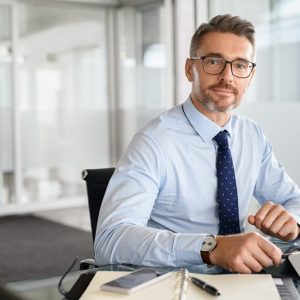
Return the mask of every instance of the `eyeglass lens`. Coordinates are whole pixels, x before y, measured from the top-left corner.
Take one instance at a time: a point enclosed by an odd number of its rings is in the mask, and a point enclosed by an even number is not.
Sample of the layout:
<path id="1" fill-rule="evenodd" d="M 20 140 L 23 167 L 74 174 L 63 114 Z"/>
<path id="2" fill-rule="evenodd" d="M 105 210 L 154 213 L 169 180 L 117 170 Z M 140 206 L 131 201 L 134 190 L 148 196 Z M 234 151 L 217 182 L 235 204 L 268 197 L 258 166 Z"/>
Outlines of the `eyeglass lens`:
<path id="1" fill-rule="evenodd" d="M 216 75 L 222 73 L 224 69 L 227 62 L 222 58 L 214 57 L 206 57 L 202 59 L 204 71 L 209 74 Z M 232 74 L 237 77 L 248 77 L 252 71 L 253 69 L 253 64 L 250 62 L 243 60 L 235 60 L 231 62 L 230 61 L 231 66 Z"/>

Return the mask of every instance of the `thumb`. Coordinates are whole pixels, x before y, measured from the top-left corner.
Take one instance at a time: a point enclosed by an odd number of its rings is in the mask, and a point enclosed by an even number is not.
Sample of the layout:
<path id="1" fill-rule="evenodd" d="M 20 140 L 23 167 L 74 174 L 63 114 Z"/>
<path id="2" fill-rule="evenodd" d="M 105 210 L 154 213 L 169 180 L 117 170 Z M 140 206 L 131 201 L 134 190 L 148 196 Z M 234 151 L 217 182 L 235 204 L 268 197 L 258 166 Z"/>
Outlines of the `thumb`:
<path id="1" fill-rule="evenodd" d="M 250 215 L 248 218 L 248 222 L 252 225 L 256 224 L 255 223 L 255 216 L 254 215 Z"/>

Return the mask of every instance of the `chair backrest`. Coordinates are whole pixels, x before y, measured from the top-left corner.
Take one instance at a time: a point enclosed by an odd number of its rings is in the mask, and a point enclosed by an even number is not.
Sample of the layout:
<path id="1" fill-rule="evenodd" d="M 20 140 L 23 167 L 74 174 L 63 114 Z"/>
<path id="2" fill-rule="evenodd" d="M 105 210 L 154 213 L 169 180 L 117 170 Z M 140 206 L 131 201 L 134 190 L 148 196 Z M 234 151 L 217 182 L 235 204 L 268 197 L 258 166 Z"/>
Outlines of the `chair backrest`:
<path id="1" fill-rule="evenodd" d="M 89 209 L 93 241 L 95 240 L 95 236 L 96 232 L 98 217 L 99 212 L 105 192 L 108 184 L 113 173 L 116 168 L 105 168 L 103 169 L 87 169 L 82 171 L 81 175 L 82 179 L 86 181 L 87 194 L 88 198 Z"/>

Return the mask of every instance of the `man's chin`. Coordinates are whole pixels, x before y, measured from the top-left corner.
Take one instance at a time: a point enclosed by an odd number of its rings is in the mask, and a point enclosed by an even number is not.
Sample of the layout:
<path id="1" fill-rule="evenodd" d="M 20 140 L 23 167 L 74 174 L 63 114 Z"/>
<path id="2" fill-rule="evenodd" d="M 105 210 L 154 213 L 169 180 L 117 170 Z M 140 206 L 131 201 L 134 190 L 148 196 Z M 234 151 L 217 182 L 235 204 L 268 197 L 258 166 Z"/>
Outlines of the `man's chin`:
<path id="1" fill-rule="evenodd" d="M 222 106 L 215 106 L 215 110 L 221 112 L 229 112 L 233 110 L 237 107 L 237 104 L 230 104 L 232 105 Z"/>
<path id="2" fill-rule="evenodd" d="M 235 109 L 238 105 L 237 103 L 233 103 L 229 105 L 220 105 L 217 103 L 211 102 L 207 102 L 209 103 L 205 103 L 205 105 L 210 112 L 229 112 Z"/>
<path id="3" fill-rule="evenodd" d="M 206 94 L 205 94 L 201 101 L 203 105 L 205 105 L 208 110 L 212 112 L 229 112 L 236 108 L 239 104 L 237 100 L 238 99 L 230 99 L 227 97 L 212 97 L 212 95 L 208 93 Z"/>

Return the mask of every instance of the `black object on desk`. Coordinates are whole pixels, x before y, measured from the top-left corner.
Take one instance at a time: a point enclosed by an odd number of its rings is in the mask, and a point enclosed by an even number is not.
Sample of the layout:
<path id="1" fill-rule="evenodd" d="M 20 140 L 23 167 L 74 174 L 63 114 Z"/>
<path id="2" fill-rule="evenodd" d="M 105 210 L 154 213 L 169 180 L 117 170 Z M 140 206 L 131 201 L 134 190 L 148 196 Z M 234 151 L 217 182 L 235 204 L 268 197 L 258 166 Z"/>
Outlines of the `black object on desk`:
<path id="1" fill-rule="evenodd" d="M 262 273 L 269 274 L 273 276 L 274 277 L 288 277 L 297 280 L 299 280 L 299 277 L 293 266 L 291 264 L 288 259 L 284 259 L 282 263 L 277 267 L 273 265 L 273 266 L 266 268 L 262 271 Z"/>
<path id="2" fill-rule="evenodd" d="M 208 284 L 202 280 L 199 279 L 195 277 L 191 277 L 191 280 L 193 284 L 194 284 L 201 289 L 212 295 L 216 296 L 220 295 L 220 292 L 214 287 Z"/>
<path id="3" fill-rule="evenodd" d="M 292 279 L 287 277 L 277 277 L 279 278 L 273 277 L 277 289 L 280 295 L 281 299 L 282 300 L 299 300 L 300 298 L 299 294 Z"/>
<path id="4" fill-rule="evenodd" d="M 78 260 L 78 257 L 76 257 L 70 266 L 61 278 L 58 284 L 58 290 L 60 294 L 64 296 L 64 300 L 78 300 L 84 292 L 93 278 L 95 274 L 95 272 L 90 273 L 85 273 L 81 274 L 77 281 L 75 283 L 70 290 L 71 291 L 66 291 L 63 287 L 63 281 L 65 278 L 70 272 Z"/>
<path id="5" fill-rule="evenodd" d="M 269 267 L 264 269 L 262 273 L 271 274 L 274 279 L 277 288 L 281 298 L 281 300 L 300 300 L 300 296 L 295 286 L 295 282 L 299 282 L 299 277 L 296 271 L 288 259 L 288 254 L 286 254 L 284 259 L 282 263 L 278 267 L 274 266 Z"/>
<path id="6" fill-rule="evenodd" d="M 90 283 L 93 278 L 95 274 L 96 273 L 88 273 L 86 274 L 81 274 L 80 276 L 72 287 L 70 291 L 65 295 L 65 300 L 78 300 L 82 295 Z"/>

